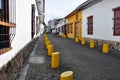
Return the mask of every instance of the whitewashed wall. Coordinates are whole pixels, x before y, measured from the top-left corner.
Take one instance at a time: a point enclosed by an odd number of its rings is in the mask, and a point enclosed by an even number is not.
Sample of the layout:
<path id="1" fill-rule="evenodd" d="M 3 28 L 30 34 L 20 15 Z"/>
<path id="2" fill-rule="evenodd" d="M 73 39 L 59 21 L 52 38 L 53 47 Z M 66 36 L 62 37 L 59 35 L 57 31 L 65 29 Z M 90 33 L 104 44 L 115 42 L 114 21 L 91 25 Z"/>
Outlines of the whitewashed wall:
<path id="1" fill-rule="evenodd" d="M 0 67 L 1 67 L 14 57 L 17 53 L 18 51 L 22 49 L 25 45 L 31 41 L 31 4 L 35 4 L 35 0 L 16 0 L 16 34 L 14 40 L 12 41 L 12 45 L 13 49 L 10 51 L 4 54 L 0 55 Z M 37 8 L 36 11 L 36 15 L 38 14 L 37 12 Z"/>
<path id="2" fill-rule="evenodd" d="M 114 12 L 111 10 L 114 8 L 120 6 L 120 0 L 104 0 L 104 1 L 97 4 L 89 8 L 82 11 L 82 17 L 83 15 L 82 22 L 82 27 L 83 31 L 82 32 L 82 36 L 85 37 L 99 39 L 109 40 L 116 41 L 120 41 L 120 36 L 113 36 L 113 31 L 112 27 L 113 29 L 113 24 L 114 24 L 112 19 L 114 16 Z M 88 35 L 87 32 L 87 17 L 93 15 L 93 35 Z"/>
<path id="3" fill-rule="evenodd" d="M 12 23 L 16 23 L 16 0 L 10 0 L 9 3 L 9 22 Z"/>

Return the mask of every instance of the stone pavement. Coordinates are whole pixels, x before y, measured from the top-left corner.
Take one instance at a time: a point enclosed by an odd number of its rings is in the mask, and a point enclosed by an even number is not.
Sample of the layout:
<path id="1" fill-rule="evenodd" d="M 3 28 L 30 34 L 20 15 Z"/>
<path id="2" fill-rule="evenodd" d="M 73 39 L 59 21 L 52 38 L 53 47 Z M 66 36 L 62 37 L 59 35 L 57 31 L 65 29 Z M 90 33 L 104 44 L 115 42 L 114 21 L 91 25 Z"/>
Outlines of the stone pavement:
<path id="1" fill-rule="evenodd" d="M 60 53 L 60 67 L 57 69 L 51 69 L 51 58 L 47 56 L 47 51 L 45 48 L 44 43 L 43 36 L 41 36 L 33 52 L 30 56 L 28 60 L 25 65 L 27 65 L 26 66 L 20 74 L 24 74 L 21 79 L 20 78 L 18 80 L 60 80 L 59 77 L 61 73 L 68 70 L 72 70 L 74 73 L 74 80 L 120 80 L 120 58 L 107 54 L 103 54 L 100 50 L 96 49 L 91 49 L 87 46 L 83 46 L 79 43 L 75 43 L 72 39 L 64 39 L 60 37 L 56 37 L 55 35 L 48 34 L 50 40 L 55 47 L 55 51 L 61 52 Z M 24 79 L 22 79 L 23 78 L 24 76 Z"/>

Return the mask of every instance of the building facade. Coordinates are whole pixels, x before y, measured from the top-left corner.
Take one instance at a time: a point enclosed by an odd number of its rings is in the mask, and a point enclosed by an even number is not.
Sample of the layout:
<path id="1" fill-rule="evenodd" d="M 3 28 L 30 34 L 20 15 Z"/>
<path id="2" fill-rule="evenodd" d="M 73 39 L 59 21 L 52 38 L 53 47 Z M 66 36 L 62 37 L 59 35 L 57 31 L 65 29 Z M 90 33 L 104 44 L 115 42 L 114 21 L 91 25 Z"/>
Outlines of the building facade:
<path id="1" fill-rule="evenodd" d="M 80 39 L 82 38 L 82 11 L 79 11 L 75 10 L 69 14 L 65 17 L 68 21 L 67 30 L 67 36 L 70 38 L 76 38 L 76 37 Z"/>
<path id="2" fill-rule="evenodd" d="M 118 0 L 100 0 L 100 3 L 98 0 L 97 2 L 93 0 L 93 2 L 96 4 L 93 4 L 90 6 L 84 9 L 85 8 L 81 8 L 82 10 L 82 37 L 86 38 L 87 42 L 88 41 L 92 39 L 96 41 L 96 45 L 97 44 L 103 45 L 101 44 L 106 43 L 110 44 L 110 48 L 112 48 L 120 50 L 120 41 L 119 43 L 120 39 L 120 1 Z M 89 3 L 90 4 L 91 0 L 87 0 L 90 1 L 86 5 L 87 7 Z"/>
<path id="3" fill-rule="evenodd" d="M 107 43 L 111 46 L 109 47 L 115 49 L 120 50 L 120 19 L 120 1 L 118 0 L 88 0 L 82 4 L 81 3 L 78 7 L 65 17 L 68 21 L 67 30 L 67 35 L 69 38 L 73 38 L 77 37 L 81 40 L 83 38 L 85 38 L 88 43 L 91 40 L 95 40 L 95 44 L 98 45 L 104 45 L 102 44 Z"/>
<path id="4" fill-rule="evenodd" d="M 56 26 L 56 30 L 59 34 L 60 35 L 65 34 L 63 35 L 67 35 L 67 28 L 66 30 L 67 26 L 67 22 L 68 23 L 67 19 L 64 18 L 60 20 Z"/>
<path id="5" fill-rule="evenodd" d="M 18 53 L 20 51 L 29 43 L 35 39 L 36 37 L 40 36 L 40 32 L 39 27 L 40 29 L 40 24 L 42 24 L 44 19 L 44 15 L 38 14 L 40 13 L 44 13 L 44 6 L 42 5 L 43 6 L 38 8 L 42 10 L 40 12 L 37 7 L 39 3 L 40 2 L 40 4 L 44 4 L 44 0 L 42 1 L 41 2 L 38 0 L 37 1 L 33 0 L 0 0 L 0 55 L 0 69 L 3 65 L 7 64 L 7 62 L 14 58 Z M 42 19 L 38 16 L 42 16 L 43 17 Z"/>

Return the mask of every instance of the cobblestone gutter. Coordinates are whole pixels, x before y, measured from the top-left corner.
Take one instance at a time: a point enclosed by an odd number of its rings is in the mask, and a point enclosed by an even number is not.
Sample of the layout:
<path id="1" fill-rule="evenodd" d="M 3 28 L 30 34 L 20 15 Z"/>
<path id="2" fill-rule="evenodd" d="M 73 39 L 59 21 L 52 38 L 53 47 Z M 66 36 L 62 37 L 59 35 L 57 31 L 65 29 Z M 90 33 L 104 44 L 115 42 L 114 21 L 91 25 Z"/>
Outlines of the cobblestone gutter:
<path id="1" fill-rule="evenodd" d="M 0 73 L 0 80 L 14 80 L 16 78 L 17 74 L 22 66 L 22 65 L 29 54 L 30 53 L 31 53 L 35 45 L 38 40 L 38 38 L 36 38 L 29 43 L 21 50 L 20 50 L 16 56 L 14 58 L 1 68 Z"/>

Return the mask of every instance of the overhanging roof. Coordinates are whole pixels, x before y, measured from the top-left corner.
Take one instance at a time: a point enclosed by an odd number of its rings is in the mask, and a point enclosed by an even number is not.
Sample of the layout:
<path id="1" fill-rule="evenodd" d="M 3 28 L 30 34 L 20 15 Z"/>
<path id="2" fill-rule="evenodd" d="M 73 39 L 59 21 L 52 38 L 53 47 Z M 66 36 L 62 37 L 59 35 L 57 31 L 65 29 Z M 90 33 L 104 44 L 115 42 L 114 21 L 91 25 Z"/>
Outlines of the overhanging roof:
<path id="1" fill-rule="evenodd" d="M 99 2 L 104 1 L 102 0 L 87 0 L 87 1 L 82 4 L 81 4 L 74 10 L 65 17 L 66 18 L 70 17 L 71 16 L 77 12 L 77 11 L 82 10 L 83 10 L 92 6 L 98 3 Z"/>
<path id="2" fill-rule="evenodd" d="M 66 16 L 64 17 L 67 18 L 73 15 L 78 11 L 74 10 Z"/>
<path id="3" fill-rule="evenodd" d="M 99 2 L 104 1 L 102 0 L 87 0 L 87 1 L 80 5 L 75 9 L 76 11 L 81 10 L 83 10 L 92 6 L 98 3 Z"/>

